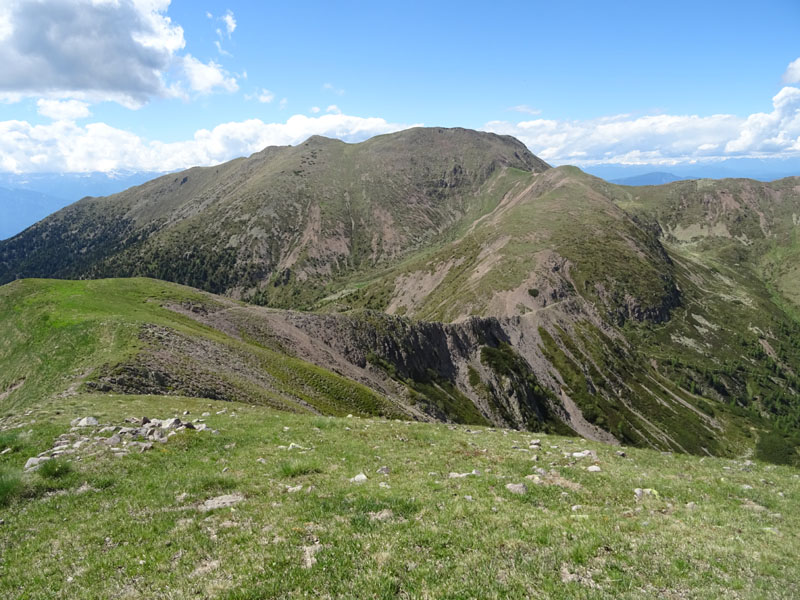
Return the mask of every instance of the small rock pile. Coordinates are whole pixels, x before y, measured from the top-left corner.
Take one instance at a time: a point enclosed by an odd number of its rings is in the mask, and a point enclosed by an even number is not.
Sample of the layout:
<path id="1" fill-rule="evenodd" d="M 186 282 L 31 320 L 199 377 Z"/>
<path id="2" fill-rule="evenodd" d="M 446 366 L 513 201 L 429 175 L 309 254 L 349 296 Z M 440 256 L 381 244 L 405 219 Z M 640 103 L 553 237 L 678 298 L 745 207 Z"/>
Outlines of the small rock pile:
<path id="1" fill-rule="evenodd" d="M 192 422 L 183 422 L 179 418 L 157 419 L 132 417 L 124 420 L 129 426 L 106 425 L 102 427 L 96 417 L 88 416 L 72 420 L 70 431 L 61 435 L 56 439 L 52 448 L 28 459 L 24 468 L 26 472 L 36 471 L 44 462 L 63 456 L 79 460 L 105 452 L 109 452 L 117 457 L 124 457 L 132 451 L 145 452 L 153 448 L 154 443 L 166 443 L 168 438 L 182 431 L 189 430 L 219 432 L 210 429 L 200 418 Z"/>

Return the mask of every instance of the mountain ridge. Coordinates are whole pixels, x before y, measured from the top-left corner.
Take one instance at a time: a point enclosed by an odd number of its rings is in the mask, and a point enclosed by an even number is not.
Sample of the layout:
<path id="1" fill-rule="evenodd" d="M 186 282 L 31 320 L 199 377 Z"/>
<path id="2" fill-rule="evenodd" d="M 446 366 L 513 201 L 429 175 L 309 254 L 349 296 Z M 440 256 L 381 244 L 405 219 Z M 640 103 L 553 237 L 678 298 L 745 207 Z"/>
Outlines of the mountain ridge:
<path id="1" fill-rule="evenodd" d="M 401 410 L 429 418 L 578 433 L 592 439 L 694 453 L 731 455 L 737 448 L 758 446 L 750 427 L 787 436 L 800 429 L 800 320 L 800 274 L 794 267 L 800 196 L 796 178 L 768 184 L 745 180 L 694 180 L 647 187 L 618 186 L 568 166 L 551 168 L 510 138 L 458 129 L 414 129 L 354 144 L 316 137 L 296 147 L 273 147 L 220 166 L 174 173 L 109 198 L 84 200 L 0 245 L 0 279 L 37 275 L 87 278 L 145 275 L 201 287 L 272 308 L 184 311 L 184 316 L 208 327 L 267 343 L 280 333 L 286 343 L 275 351 L 356 380 Z M 164 372 L 150 353 L 97 371 L 98 383 L 117 393 L 165 393 L 174 385 L 190 395 L 257 399 L 271 394 L 208 384 L 204 392 L 187 383 L 178 366 L 201 354 L 194 339 L 148 329 L 141 339 L 147 347 L 182 357 Z M 248 385 L 264 390 L 260 375 L 251 373 Z M 204 380 L 215 381 L 214 364 L 205 364 Z M 237 371 L 230 361 L 218 360 L 222 373 Z"/>

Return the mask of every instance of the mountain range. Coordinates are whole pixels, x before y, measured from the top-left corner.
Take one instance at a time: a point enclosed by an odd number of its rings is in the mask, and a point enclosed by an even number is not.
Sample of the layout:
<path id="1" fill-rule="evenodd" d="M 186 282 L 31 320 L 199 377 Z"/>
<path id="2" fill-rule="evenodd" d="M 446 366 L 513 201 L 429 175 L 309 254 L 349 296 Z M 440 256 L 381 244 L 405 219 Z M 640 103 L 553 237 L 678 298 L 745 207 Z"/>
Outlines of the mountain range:
<path id="1" fill-rule="evenodd" d="M 44 173 L 28 174 L 0 173 L 0 240 L 9 238 L 47 216 L 79 199 L 89 195 L 107 195 L 121 191 L 131 186 L 145 182 L 155 177 L 156 173 L 135 172 L 122 174 L 94 173 Z"/>
<path id="2" fill-rule="evenodd" d="M 551 168 L 514 138 L 461 129 L 417 128 L 352 144 L 315 136 L 295 147 L 275 147 L 217 166 L 170 174 L 105 198 L 83 198 L 0 244 L 0 277 L 5 335 L 0 360 L 12 366 L 0 374 L 3 404 L 22 407 L 36 390 L 57 394 L 76 387 L 110 393 L 183 395 L 271 404 L 287 410 L 337 414 L 357 412 L 578 434 L 591 439 L 700 454 L 737 455 L 746 447 L 767 458 L 793 461 L 800 422 L 800 325 L 797 227 L 800 223 L 800 177 L 765 183 L 747 179 L 689 180 L 644 187 L 612 184 L 570 166 Z M 47 346 L 60 368 L 46 377 L 37 371 L 34 348 Z M 62 278 L 76 282 L 14 281 L 29 278 Z M 58 352 L 43 331 L 59 333 Z"/>

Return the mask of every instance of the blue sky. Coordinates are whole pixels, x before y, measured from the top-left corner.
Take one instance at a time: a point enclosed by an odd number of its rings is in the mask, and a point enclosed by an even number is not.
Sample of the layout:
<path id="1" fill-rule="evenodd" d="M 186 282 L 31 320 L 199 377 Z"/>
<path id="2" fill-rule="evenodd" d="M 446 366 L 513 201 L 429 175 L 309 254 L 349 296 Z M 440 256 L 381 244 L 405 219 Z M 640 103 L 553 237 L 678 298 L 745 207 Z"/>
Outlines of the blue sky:
<path id="1" fill-rule="evenodd" d="M 467 127 L 517 135 L 537 154 L 554 164 L 642 164 L 656 167 L 748 157 L 768 160 L 800 156 L 800 2 L 595 2 L 319 2 L 293 3 L 142 0 L 0 0 L 0 63 L 15 66 L 0 71 L 0 172 L 158 170 L 217 163 L 274 144 L 297 143 L 314 132 L 353 141 L 417 124 Z"/>

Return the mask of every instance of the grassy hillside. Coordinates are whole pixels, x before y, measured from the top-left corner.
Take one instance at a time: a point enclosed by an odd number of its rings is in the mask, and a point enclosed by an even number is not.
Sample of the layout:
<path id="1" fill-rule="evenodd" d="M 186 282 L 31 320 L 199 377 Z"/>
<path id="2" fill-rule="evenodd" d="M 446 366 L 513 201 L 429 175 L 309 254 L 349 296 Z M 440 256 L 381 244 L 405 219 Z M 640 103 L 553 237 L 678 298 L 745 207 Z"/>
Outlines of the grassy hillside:
<path id="1" fill-rule="evenodd" d="M 224 292 L 225 299 L 156 284 L 95 283 L 19 315 L 9 308 L 39 296 L 41 283 L 15 283 L 9 288 L 6 353 L 14 359 L 0 386 L 9 403 L 40 397 L 44 387 L 130 394 L 180 395 L 235 400 L 304 412 L 382 414 L 578 434 L 589 439 L 673 451 L 731 457 L 750 451 L 762 458 L 791 464 L 800 461 L 800 335 L 796 233 L 800 218 L 800 191 L 796 177 L 768 184 L 745 180 L 687 181 L 638 188 L 614 185 L 570 167 L 549 168 L 511 138 L 464 130 L 419 128 L 351 144 L 315 137 L 296 147 L 274 148 L 218 166 L 164 177 L 112 197 L 82 201 L 0 246 L 0 281 L 27 274 L 72 276 L 148 275 Z M 91 306 L 106 294 L 112 301 L 103 320 L 103 306 L 68 323 L 60 349 L 78 344 L 82 351 L 48 362 L 53 378 L 35 375 L 40 353 L 53 350 L 44 340 L 74 309 Z M 301 313 L 241 305 L 239 298 Z M 43 325 L 33 346 L 28 321 Z"/>
<path id="2" fill-rule="evenodd" d="M 246 401 L 296 412 L 336 414 L 401 415 L 407 412 L 365 386 L 285 353 L 278 345 L 251 342 L 209 327 L 164 306 L 210 306 L 228 301 L 178 285 L 143 279 L 86 281 L 22 280 L 0 287 L 0 391 L 0 412 L 14 415 L 47 397 L 68 397 L 83 388 L 149 391 L 149 386 L 161 392 Z"/>
<path id="3" fill-rule="evenodd" d="M 395 421 L 296 415 L 251 405 L 174 397 L 79 395 L 31 407 L 0 419 L 0 596 L 11 599 L 168 598 L 409 597 L 462 598 L 793 598 L 799 595 L 800 572 L 793 547 L 800 530 L 800 480 L 796 469 L 742 460 L 703 458 L 626 448 L 624 458 L 614 447 L 575 439 L 504 430 Z M 106 427 L 137 427 L 124 419 L 139 417 L 202 420 L 208 431 L 180 431 L 144 453 L 125 448 Z M 56 439 L 72 445 L 84 437 L 87 442 L 32 472 L 21 473 L 28 458 L 53 448 Z M 98 426 L 70 429 L 71 419 L 97 416 Z M 367 476 L 363 484 L 349 481 L 361 472 Z M 525 484 L 514 494 L 507 484 Z"/>

